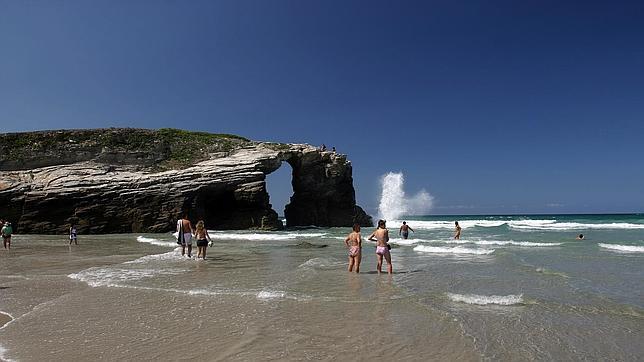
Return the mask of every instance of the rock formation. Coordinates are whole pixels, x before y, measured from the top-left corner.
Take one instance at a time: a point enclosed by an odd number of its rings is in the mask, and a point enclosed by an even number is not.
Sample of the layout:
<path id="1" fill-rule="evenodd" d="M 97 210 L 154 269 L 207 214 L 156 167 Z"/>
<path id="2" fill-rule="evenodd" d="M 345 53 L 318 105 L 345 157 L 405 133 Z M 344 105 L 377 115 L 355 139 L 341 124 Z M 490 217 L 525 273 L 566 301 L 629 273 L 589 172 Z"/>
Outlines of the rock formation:
<path id="1" fill-rule="evenodd" d="M 240 137 L 173 130 L 105 129 L 96 130 L 52 131 L 4 134 L 0 135 L 0 218 L 10 219 L 19 233 L 66 233 L 70 223 L 75 223 L 81 233 L 165 232 L 172 230 L 180 213 L 187 211 L 191 219 L 203 218 L 211 229 L 280 229 L 283 225 L 270 204 L 265 181 L 266 175 L 278 169 L 284 161 L 293 167 L 293 195 L 285 211 L 288 226 L 349 226 L 354 222 L 371 226 L 371 219 L 355 202 L 351 164 L 344 155 L 320 151 L 310 145 L 253 142 Z"/>

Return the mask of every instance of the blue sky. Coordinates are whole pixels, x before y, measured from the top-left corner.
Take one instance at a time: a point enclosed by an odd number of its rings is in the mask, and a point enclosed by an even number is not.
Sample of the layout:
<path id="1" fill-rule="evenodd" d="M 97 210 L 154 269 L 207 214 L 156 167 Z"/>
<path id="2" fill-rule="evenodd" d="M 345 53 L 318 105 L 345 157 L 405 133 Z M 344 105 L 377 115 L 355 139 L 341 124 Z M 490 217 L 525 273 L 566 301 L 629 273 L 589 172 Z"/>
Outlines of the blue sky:
<path id="1" fill-rule="evenodd" d="M 353 160 L 357 200 L 373 214 L 378 204 L 380 176 L 389 171 L 402 171 L 406 177 L 406 191 L 412 194 L 424 188 L 435 197 L 435 214 L 504 213 L 615 212 L 644 211 L 644 2 L 544 1 L 351 1 L 0 1 L 0 127 L 5 132 L 63 128 L 128 127 L 156 128 L 167 127 L 239 134 L 252 139 L 334 145 Z M 287 165 L 268 181 L 277 204 L 282 204 L 290 191 Z"/>

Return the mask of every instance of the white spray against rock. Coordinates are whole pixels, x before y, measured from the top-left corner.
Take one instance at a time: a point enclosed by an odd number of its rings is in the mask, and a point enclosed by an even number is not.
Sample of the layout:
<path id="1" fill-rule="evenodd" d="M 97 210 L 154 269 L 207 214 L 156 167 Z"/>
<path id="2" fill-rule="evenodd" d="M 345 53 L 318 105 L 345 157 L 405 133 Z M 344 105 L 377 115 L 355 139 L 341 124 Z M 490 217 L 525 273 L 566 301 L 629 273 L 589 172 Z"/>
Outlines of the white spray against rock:
<path id="1" fill-rule="evenodd" d="M 431 209 L 433 198 L 428 192 L 423 189 L 412 197 L 406 197 L 404 189 L 404 177 L 402 173 L 396 173 L 390 172 L 381 177 L 381 185 L 382 191 L 379 206 L 379 216 L 386 220 L 397 220 L 404 215 L 425 215 Z"/>

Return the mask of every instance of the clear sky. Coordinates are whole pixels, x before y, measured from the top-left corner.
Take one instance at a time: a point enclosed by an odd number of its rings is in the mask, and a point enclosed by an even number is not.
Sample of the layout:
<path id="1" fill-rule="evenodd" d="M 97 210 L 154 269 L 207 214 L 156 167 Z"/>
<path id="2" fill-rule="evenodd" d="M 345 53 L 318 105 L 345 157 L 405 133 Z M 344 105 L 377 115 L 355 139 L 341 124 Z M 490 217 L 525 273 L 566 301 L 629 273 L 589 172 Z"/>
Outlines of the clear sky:
<path id="1" fill-rule="evenodd" d="M 373 214 L 378 204 L 379 177 L 389 171 L 403 171 L 410 195 L 424 188 L 435 197 L 434 214 L 505 213 L 644 212 L 644 2 L 640 1 L 337 1 L 70 1 L 0 1 L 0 126 L 4 132 L 65 128 L 132 127 L 152 128 L 169 127 L 242 135 L 252 139 L 332 145 L 352 159 L 358 202 Z M 276 199 L 287 199 L 290 188 L 287 166 L 269 182 Z"/>

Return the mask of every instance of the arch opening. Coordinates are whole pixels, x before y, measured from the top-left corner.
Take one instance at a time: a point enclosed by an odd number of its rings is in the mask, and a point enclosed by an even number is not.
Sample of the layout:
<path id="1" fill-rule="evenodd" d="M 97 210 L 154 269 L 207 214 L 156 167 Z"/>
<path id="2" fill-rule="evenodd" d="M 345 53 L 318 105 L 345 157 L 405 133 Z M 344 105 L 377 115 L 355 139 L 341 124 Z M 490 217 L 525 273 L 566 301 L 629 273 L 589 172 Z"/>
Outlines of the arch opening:
<path id="1" fill-rule="evenodd" d="M 266 189 L 269 196 L 269 201 L 271 205 L 272 209 L 276 211 L 280 220 L 284 220 L 285 214 L 285 207 L 289 202 L 294 193 L 293 186 L 293 167 L 286 161 L 282 161 L 280 167 L 275 171 L 266 175 Z"/>

